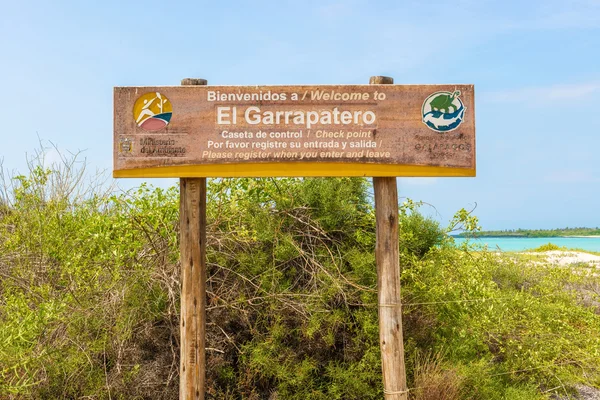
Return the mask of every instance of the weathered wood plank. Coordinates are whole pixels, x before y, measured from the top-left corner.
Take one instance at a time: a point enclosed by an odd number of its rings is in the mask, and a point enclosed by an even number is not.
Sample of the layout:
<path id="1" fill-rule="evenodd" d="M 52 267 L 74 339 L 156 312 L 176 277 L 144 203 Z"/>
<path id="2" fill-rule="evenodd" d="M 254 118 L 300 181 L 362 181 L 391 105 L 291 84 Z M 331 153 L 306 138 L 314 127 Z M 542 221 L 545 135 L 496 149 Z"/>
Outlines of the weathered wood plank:
<path id="1" fill-rule="evenodd" d="M 182 277 L 181 290 L 180 343 L 180 400 L 204 400 L 205 366 L 205 343 L 206 303 L 205 299 L 206 269 L 206 178 L 180 178 L 180 244 Z"/>
<path id="2" fill-rule="evenodd" d="M 180 341 L 180 400 L 205 400 L 205 348 L 206 316 L 206 178 L 180 178 L 180 240 L 181 286 Z M 185 79 L 181 84 L 186 84 Z"/>
<path id="3" fill-rule="evenodd" d="M 184 172 L 199 176 L 362 176 L 361 165 L 376 176 L 474 176 L 475 170 L 474 85 L 373 85 L 290 86 L 203 86 L 155 87 L 115 87 L 114 144 L 114 176 L 119 177 L 183 176 Z"/>
<path id="4" fill-rule="evenodd" d="M 407 394 L 400 393 L 406 390 L 406 380 L 402 325 L 402 313 L 400 291 L 400 279 L 398 233 L 398 199 L 396 177 L 377 177 L 373 178 L 376 213 L 376 253 L 378 280 L 378 290 L 380 341 L 384 387 L 387 393 L 385 397 L 386 400 L 407 400 Z"/>
<path id="5" fill-rule="evenodd" d="M 407 400 L 408 396 L 405 367 L 402 322 L 402 312 L 400 290 L 400 279 L 398 229 L 398 203 L 397 182 L 395 177 L 373 177 L 376 218 L 376 257 L 378 280 L 378 291 L 380 342 L 384 390 L 384 399 L 389 400 Z M 369 81 L 373 84 L 393 84 L 392 78 L 376 76 Z"/>

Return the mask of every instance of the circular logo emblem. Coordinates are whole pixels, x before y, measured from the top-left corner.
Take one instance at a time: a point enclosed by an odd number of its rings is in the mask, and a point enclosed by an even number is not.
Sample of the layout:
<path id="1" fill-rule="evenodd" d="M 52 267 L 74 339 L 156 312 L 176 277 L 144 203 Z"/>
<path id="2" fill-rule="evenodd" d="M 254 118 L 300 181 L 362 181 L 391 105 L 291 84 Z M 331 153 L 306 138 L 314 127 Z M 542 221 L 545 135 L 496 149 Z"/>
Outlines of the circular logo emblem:
<path id="1" fill-rule="evenodd" d="M 457 90 L 453 92 L 442 91 L 434 93 L 425 99 L 422 108 L 422 121 L 431 129 L 440 133 L 452 131 L 457 128 L 463 121 L 466 109 L 459 97 L 461 92 Z"/>
<path id="2" fill-rule="evenodd" d="M 133 112 L 134 120 L 139 127 L 147 131 L 157 131 L 167 126 L 171 120 L 172 114 L 172 106 L 167 97 L 158 92 L 150 92 L 139 97 L 134 104 Z"/>

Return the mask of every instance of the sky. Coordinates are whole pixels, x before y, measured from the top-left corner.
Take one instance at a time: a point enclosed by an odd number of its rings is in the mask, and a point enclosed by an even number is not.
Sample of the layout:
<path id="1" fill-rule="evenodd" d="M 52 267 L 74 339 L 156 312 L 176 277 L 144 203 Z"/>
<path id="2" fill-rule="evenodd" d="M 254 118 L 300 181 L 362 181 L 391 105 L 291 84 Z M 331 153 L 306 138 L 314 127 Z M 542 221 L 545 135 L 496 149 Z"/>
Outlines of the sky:
<path id="1" fill-rule="evenodd" d="M 392 76 L 397 84 L 475 84 L 476 101 L 477 178 L 399 178 L 399 196 L 431 204 L 423 210 L 446 224 L 459 208 L 475 209 L 483 229 L 550 228 L 600 225 L 600 0 L 490 1 L 486 0 L 424 1 L 311 1 L 241 1 L 221 2 L 191 1 L 14 1 L 0 0 L 0 108 L 3 112 L 0 157 L 5 172 L 26 173 L 27 159 L 44 147 L 48 163 L 59 158 L 57 153 L 80 153 L 90 171 L 112 171 L 113 86 L 178 85 L 183 77 L 203 78 L 213 85 L 366 84 L 372 75 Z M 121 179 L 118 184 L 125 189 L 137 185 L 142 181 Z M 154 185 L 169 186 L 176 180 L 148 180 Z"/>

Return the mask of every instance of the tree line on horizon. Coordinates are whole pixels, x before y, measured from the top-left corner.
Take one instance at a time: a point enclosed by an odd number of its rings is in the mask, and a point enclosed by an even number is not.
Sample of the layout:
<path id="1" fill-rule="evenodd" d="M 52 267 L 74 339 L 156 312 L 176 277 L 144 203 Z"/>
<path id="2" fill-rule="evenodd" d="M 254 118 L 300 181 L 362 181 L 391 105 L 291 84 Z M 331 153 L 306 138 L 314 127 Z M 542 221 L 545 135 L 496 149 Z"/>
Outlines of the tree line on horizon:
<path id="1" fill-rule="evenodd" d="M 576 236 L 600 236 L 600 228 L 577 227 L 573 228 L 566 227 L 561 229 L 525 229 L 503 230 L 496 230 L 476 232 L 465 232 L 454 236 L 457 237 L 528 237 L 532 238 L 541 237 L 553 237 Z"/>

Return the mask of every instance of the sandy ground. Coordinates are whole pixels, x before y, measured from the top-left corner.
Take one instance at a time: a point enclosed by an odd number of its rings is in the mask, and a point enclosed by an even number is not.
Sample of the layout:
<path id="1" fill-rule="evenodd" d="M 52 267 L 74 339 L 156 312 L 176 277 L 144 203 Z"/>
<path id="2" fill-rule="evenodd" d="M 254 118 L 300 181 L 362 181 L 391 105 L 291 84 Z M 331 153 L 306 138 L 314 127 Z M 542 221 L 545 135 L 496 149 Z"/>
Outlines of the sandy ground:
<path id="1" fill-rule="evenodd" d="M 582 238 L 596 238 L 600 239 L 600 236 L 596 235 L 579 235 L 575 236 L 576 235 L 572 236 L 562 236 L 565 237 Z"/>
<path id="2" fill-rule="evenodd" d="M 577 263 L 587 263 L 593 266 L 600 268 L 600 256 L 578 251 L 571 251 L 551 250 L 553 251 L 539 252 L 526 252 L 521 254 L 545 256 L 548 262 L 562 266 L 566 266 Z"/>
<path id="3" fill-rule="evenodd" d="M 596 266 L 600 266 L 600 256 L 586 253 L 582 252 L 572 251 L 564 251 L 555 250 L 542 253 L 547 256 L 548 261 L 555 264 L 563 265 L 567 265 L 575 263 L 587 263 L 592 264 Z"/>

